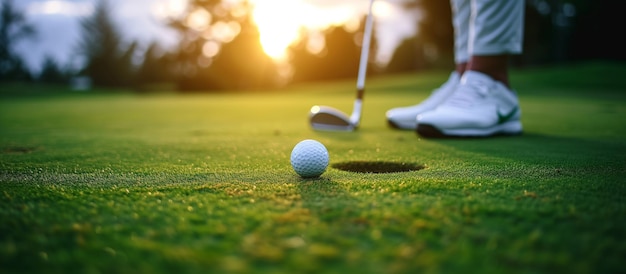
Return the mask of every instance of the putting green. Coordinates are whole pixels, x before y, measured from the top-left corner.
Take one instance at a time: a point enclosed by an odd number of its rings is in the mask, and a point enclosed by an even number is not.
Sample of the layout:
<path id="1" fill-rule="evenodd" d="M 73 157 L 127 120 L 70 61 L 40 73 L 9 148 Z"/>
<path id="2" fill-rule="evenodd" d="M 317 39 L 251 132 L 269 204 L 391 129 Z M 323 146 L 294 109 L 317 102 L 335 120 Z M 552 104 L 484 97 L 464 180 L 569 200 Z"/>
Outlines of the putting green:
<path id="1" fill-rule="evenodd" d="M 354 96 L 354 81 L 301 85 L 271 92 L 195 95 L 70 94 L 47 94 L 24 89 L 29 96 L 1 95 L 0 107 L 0 273 L 138 273 L 442 273 L 613 273 L 622 271 L 626 248 L 626 157 L 626 86 L 621 78 L 626 72 L 625 65 L 596 63 L 564 67 L 513 71 L 512 83 L 519 92 L 525 133 L 521 136 L 480 140 L 432 140 L 418 138 L 415 133 L 388 129 L 383 113 L 391 107 L 416 103 L 447 78 L 447 72 L 431 72 L 367 79 L 362 126 L 354 133 L 315 132 L 308 126 L 307 113 L 312 104 L 325 104 L 350 112 Z M 329 149 L 331 167 L 318 179 L 304 180 L 295 175 L 288 161 L 292 146 L 304 139 L 317 139 Z M 348 164 L 363 166 L 370 164 L 406 163 L 418 168 L 407 172 L 379 173 L 348 172 L 339 168 Z"/>

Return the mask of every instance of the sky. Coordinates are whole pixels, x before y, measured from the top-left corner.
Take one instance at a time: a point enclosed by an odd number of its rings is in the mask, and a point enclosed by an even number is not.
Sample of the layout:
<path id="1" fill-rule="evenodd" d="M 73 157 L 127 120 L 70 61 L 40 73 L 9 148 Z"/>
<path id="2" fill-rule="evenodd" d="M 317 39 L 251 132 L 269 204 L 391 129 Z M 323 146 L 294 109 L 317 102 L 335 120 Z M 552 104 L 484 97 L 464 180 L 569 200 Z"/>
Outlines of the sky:
<path id="1" fill-rule="evenodd" d="M 15 7 L 25 12 L 28 22 L 38 30 L 34 40 L 21 42 L 16 49 L 24 58 L 28 66 L 36 72 L 45 56 L 52 56 L 59 64 L 79 66 L 82 59 L 75 54 L 80 36 L 80 19 L 91 14 L 95 0 L 14 0 Z M 253 0 L 255 8 L 255 15 L 258 19 L 262 42 L 268 54 L 279 55 L 281 44 L 287 44 L 294 39 L 299 26 L 313 29 L 358 21 L 367 11 L 369 0 Z M 176 41 L 176 33 L 163 24 L 163 19 L 181 12 L 185 7 L 185 0 L 108 0 L 113 8 L 115 21 L 124 22 L 124 27 L 120 29 L 127 40 L 135 40 L 145 47 L 152 41 L 157 41 L 166 48 L 174 45 Z M 382 63 L 386 62 L 399 42 L 406 37 L 413 35 L 416 31 L 416 18 L 420 15 L 414 10 L 405 10 L 394 4 L 403 0 L 376 0 L 374 7 L 375 23 L 379 53 L 376 60 Z"/>

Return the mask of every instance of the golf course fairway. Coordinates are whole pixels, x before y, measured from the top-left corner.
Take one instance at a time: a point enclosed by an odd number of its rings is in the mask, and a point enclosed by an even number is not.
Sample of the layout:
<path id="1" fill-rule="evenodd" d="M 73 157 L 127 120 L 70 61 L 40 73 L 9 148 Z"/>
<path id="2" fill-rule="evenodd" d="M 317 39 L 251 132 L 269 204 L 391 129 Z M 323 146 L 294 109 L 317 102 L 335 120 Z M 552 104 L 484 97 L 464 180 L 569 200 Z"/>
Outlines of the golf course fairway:
<path id="1" fill-rule="evenodd" d="M 319 132 L 311 129 L 306 116 L 312 105 L 325 104 L 349 112 L 353 103 L 354 81 L 302 84 L 271 91 L 195 94 L 164 93 L 141 95 L 125 92 L 47 92 L 44 87 L 15 86 L 0 95 L 0 273 L 445 273 L 623 273 L 626 254 L 626 106 L 626 64 L 588 63 L 512 71 L 511 85 L 519 94 L 524 132 L 522 136 L 459 140 L 423 139 L 414 132 L 389 129 L 384 112 L 390 108 L 418 103 L 447 78 L 446 70 L 374 77 L 367 81 L 361 126 L 354 132 Z M 288 159 L 293 146 L 303 139 L 315 139 L 327 147 L 331 166 L 317 179 L 302 179 L 294 172 Z M 419 168 L 404 172 L 352 172 L 336 168 L 354 163 L 411 165 Z"/>

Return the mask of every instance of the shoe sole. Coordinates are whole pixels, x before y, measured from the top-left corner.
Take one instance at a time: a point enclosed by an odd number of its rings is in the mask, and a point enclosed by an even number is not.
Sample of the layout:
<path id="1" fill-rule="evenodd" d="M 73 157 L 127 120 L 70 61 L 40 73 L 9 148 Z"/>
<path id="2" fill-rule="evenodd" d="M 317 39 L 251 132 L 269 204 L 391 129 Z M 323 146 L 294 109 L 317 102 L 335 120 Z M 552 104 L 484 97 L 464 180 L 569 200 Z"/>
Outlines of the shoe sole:
<path id="1" fill-rule="evenodd" d="M 463 129 L 445 130 L 441 130 L 432 125 L 426 124 L 419 124 L 416 130 L 417 134 L 426 138 L 483 138 L 499 136 L 517 136 L 522 134 L 522 126 L 520 121 L 512 121 L 506 123 L 500 124 L 490 128 L 480 129 Z"/>
<path id="2" fill-rule="evenodd" d="M 413 124 L 409 126 L 409 123 L 397 123 L 393 121 L 388 119 L 387 122 L 388 122 L 388 126 L 394 129 L 403 130 L 416 130 L 416 126 L 417 125 Z"/>

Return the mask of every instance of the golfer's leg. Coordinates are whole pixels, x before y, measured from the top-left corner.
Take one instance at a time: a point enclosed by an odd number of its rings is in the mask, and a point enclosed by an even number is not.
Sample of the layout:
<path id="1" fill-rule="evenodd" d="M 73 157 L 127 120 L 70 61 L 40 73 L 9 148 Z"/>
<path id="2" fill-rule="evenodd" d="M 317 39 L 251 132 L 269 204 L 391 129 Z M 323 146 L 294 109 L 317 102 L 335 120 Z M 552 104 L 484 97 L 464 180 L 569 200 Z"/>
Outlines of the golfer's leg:
<path id="1" fill-rule="evenodd" d="M 468 46 L 469 39 L 471 6 L 469 0 L 451 0 L 450 2 L 451 6 L 454 31 L 454 53 L 456 68 L 456 70 L 461 76 L 465 70 L 470 57 Z"/>
<path id="2" fill-rule="evenodd" d="M 519 0 L 471 0 L 472 9 L 470 17 L 468 50 L 470 57 L 467 69 L 484 73 L 501 82 L 508 86 L 508 56 L 512 54 L 518 54 L 522 52 L 523 32 L 524 6 L 525 1 Z"/>

